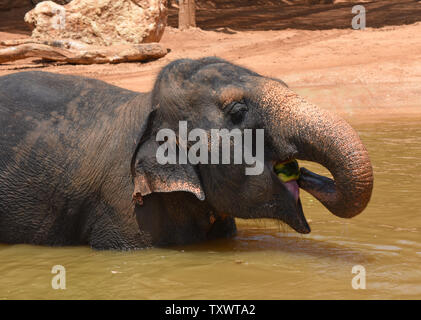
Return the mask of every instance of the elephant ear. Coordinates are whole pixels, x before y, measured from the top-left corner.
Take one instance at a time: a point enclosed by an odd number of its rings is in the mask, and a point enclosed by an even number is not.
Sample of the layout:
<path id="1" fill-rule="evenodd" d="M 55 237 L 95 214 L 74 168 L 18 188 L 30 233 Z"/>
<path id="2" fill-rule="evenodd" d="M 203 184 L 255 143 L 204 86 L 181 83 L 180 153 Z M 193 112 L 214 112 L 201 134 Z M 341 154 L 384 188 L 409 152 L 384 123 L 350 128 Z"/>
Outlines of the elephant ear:
<path id="1" fill-rule="evenodd" d="M 180 191 L 191 192 L 200 200 L 205 200 L 205 195 L 198 174 L 195 168 L 190 164 L 161 164 L 157 162 L 156 152 L 159 145 L 152 137 L 140 144 L 136 157 L 134 179 L 134 188 L 133 199 L 139 204 L 143 204 L 142 196 L 143 197 L 154 192 L 173 192 Z"/>

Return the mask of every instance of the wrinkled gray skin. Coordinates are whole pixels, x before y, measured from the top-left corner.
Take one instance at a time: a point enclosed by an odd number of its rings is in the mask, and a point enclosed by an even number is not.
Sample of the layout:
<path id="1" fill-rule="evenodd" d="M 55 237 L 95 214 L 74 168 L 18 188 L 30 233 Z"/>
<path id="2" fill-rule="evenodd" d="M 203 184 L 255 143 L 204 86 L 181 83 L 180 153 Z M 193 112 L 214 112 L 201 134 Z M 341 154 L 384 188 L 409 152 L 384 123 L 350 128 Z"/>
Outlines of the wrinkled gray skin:
<path id="1" fill-rule="evenodd" d="M 150 94 L 137 93 L 112 86 L 100 81 L 80 77 L 38 72 L 17 73 L 0 78 L 0 242 L 51 245 L 88 245 L 98 249 L 135 249 L 153 246 L 177 245 L 233 236 L 236 231 L 234 217 L 249 218 L 273 218 L 284 222 L 300 233 L 310 233 L 300 202 L 277 177 L 273 170 L 274 163 L 294 158 L 318 162 L 329 169 L 335 181 L 315 174 L 303 168 L 298 184 L 317 198 L 335 215 L 348 219 L 358 214 L 366 207 L 371 195 L 373 180 L 372 169 L 367 152 L 354 130 L 343 120 L 306 102 L 288 89 L 282 81 L 265 77 L 217 58 L 205 58 L 197 60 L 177 60 L 162 69 Z M 155 154 L 158 145 L 154 137 L 160 128 L 170 128 L 178 132 L 178 120 L 187 120 L 189 128 L 216 129 L 265 129 L 265 170 L 260 176 L 245 175 L 245 165 L 157 165 Z"/>

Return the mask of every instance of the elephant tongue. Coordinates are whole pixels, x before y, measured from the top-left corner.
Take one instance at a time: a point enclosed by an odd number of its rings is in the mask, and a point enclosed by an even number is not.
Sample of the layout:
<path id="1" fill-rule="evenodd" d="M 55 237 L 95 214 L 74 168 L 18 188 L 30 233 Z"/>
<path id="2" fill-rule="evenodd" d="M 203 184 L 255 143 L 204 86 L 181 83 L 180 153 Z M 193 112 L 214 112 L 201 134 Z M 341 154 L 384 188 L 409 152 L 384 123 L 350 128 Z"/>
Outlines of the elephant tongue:
<path id="1" fill-rule="evenodd" d="M 296 180 L 292 180 L 284 183 L 286 187 L 291 193 L 294 197 L 295 201 L 297 202 L 299 198 L 299 187 Z"/>

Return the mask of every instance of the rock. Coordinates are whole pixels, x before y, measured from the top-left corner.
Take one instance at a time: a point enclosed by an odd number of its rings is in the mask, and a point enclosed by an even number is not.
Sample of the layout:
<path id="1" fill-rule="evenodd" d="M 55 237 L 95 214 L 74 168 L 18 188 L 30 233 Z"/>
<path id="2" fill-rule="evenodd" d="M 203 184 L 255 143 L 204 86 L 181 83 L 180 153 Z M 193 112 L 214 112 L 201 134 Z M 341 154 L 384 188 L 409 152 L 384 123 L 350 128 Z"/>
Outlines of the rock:
<path id="1" fill-rule="evenodd" d="M 33 28 L 32 38 L 43 40 L 68 39 L 74 39 L 89 44 L 107 46 L 117 44 L 135 44 L 155 42 L 159 42 L 165 29 L 167 19 L 166 0 L 74 0 L 66 5 L 60 5 L 50 1 L 43 1 L 25 15 L 25 21 Z"/>
<path id="2" fill-rule="evenodd" d="M 167 50 L 162 47 L 159 43 L 137 44 L 123 44 L 108 46 L 100 46 L 90 45 L 73 40 L 40 41 L 31 39 L 20 39 L 22 40 L 1 41 L 0 43 L 8 47 L 0 50 L 0 64 L 3 63 L 22 59 L 35 57 L 51 61 L 64 62 L 74 64 L 93 64 L 110 63 L 133 62 L 146 61 L 161 58 L 167 54 Z"/>

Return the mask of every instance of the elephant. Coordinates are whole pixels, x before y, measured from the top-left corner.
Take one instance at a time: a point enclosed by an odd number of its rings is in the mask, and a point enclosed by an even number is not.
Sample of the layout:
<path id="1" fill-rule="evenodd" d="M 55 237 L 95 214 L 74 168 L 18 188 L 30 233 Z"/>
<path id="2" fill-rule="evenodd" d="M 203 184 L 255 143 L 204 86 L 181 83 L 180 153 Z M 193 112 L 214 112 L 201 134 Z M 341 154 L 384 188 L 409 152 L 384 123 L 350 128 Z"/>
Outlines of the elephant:
<path id="1" fill-rule="evenodd" d="M 128 250 L 189 244 L 234 237 L 237 232 L 235 218 L 252 219 L 274 219 L 286 224 L 300 234 L 310 233 L 310 228 L 304 215 L 298 189 L 303 189 L 320 201 L 331 213 L 342 218 L 351 218 L 364 211 L 370 199 L 373 186 L 373 171 L 367 150 L 354 129 L 341 117 L 307 102 L 280 80 L 265 76 L 217 57 L 174 60 L 161 69 L 150 92 L 144 93 L 127 90 L 91 78 L 38 71 L 19 72 L 0 77 L 0 243 L 57 246 L 85 245 L 97 250 Z M 239 129 L 242 134 L 247 129 L 264 129 L 264 162 L 261 174 L 245 175 L 246 163 L 191 163 L 159 164 L 156 151 L 164 144 L 156 136 L 164 128 L 178 132 L 180 121 L 185 121 L 190 128 L 200 128 L 208 133 L 212 129 Z M 299 178 L 286 185 L 274 172 L 274 165 L 293 159 L 317 162 L 329 170 L 333 179 L 316 174 L 305 168 L 299 168 Z M 178 152 L 184 147 L 177 144 Z"/>

